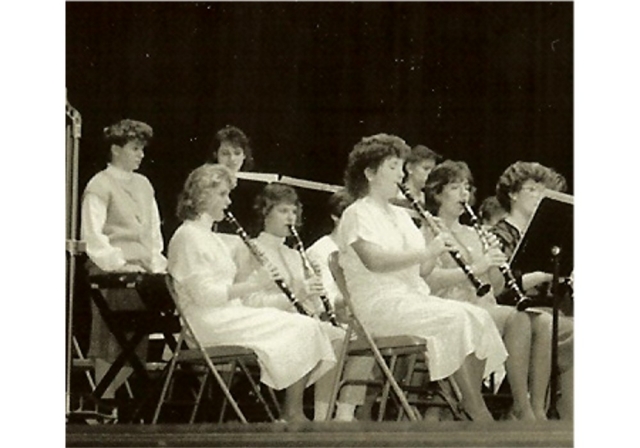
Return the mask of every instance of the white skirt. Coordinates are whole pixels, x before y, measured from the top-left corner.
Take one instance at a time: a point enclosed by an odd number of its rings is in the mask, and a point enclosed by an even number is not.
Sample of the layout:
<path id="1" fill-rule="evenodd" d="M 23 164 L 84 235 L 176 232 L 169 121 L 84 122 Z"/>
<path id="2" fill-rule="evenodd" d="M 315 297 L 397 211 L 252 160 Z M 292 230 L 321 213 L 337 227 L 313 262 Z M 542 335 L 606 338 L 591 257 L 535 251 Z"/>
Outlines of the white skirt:
<path id="1" fill-rule="evenodd" d="M 237 345 L 249 348 L 255 351 L 261 368 L 261 382 L 276 390 L 287 388 L 308 374 L 307 386 L 312 384 L 337 364 L 330 340 L 320 322 L 308 317 L 271 308 L 256 308 L 243 306 L 237 299 L 225 306 L 203 311 L 196 306 L 190 307 L 184 311 L 197 337 L 205 347 L 225 345 Z"/>
<path id="2" fill-rule="evenodd" d="M 485 310 L 473 305 L 416 293 L 404 293 L 400 295 L 385 293 L 383 297 L 367 297 L 355 303 L 356 312 L 364 325 L 375 336 L 415 335 L 427 339 L 427 357 L 431 380 L 438 380 L 449 376 L 459 369 L 467 356 L 473 353 L 480 359 L 486 361 L 484 375 L 488 375 L 499 368 L 506 359 L 507 352 L 497 328 L 490 315 Z"/>

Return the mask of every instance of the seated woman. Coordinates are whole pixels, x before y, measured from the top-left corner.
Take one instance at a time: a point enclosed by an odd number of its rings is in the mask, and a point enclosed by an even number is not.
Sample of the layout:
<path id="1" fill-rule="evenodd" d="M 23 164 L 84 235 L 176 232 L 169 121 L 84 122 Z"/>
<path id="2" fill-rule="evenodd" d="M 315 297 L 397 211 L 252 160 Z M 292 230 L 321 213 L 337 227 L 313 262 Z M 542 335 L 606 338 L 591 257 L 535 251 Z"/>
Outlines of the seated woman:
<path id="1" fill-rule="evenodd" d="M 319 295 L 326 294 L 321 276 L 315 273 L 306 272 L 299 252 L 285 245 L 285 239 L 291 235 L 290 226 L 300 225 L 302 212 L 302 205 L 295 190 L 289 186 L 277 183 L 272 183 L 267 185 L 255 199 L 254 208 L 257 218 L 257 226 L 261 233 L 252 241 L 269 261 L 304 307 L 311 315 L 318 316 L 325 311 Z M 273 283 L 260 292 L 248 295 L 243 300 L 246 305 L 256 307 L 270 307 L 292 312 L 296 312 L 288 298 Z M 366 390 L 363 386 L 349 386 L 344 388 L 337 403 L 336 420 L 352 420 L 356 405 L 362 404 Z M 325 420 L 334 375 L 333 371 L 319 380 L 315 385 L 314 421 Z M 260 266 L 254 257 L 246 250 L 244 260 L 240 257 L 240 264 L 243 268 L 238 277 L 251 279 L 260 274 L 257 270 Z M 341 327 L 336 327 L 327 322 L 321 322 L 323 329 L 332 342 L 337 353 L 346 333 Z M 349 363 L 345 375 L 360 378 L 367 377 L 371 368 L 361 373 L 357 364 Z M 320 267 L 316 266 L 317 272 L 321 272 Z"/>
<path id="2" fill-rule="evenodd" d="M 508 355 L 496 326 L 487 312 L 475 306 L 434 297 L 421 275 L 427 275 L 434 266 L 436 258 L 448 248 L 449 243 L 443 233 L 428 245 L 404 208 L 392 205 L 390 201 L 397 196 L 398 186 L 403 176 L 402 165 L 409 148 L 403 140 L 393 135 L 379 134 L 361 140 L 350 153 L 345 176 L 346 188 L 357 200 L 344 211 L 339 224 L 338 237 L 341 263 L 354 306 L 363 324 L 376 336 L 390 336 L 404 334 L 420 336 L 427 340 L 428 366 L 431 380 L 438 380 L 453 375 L 462 392 L 462 404 L 469 417 L 477 421 L 494 420 L 481 395 L 482 378 L 501 366 Z"/>
<path id="3" fill-rule="evenodd" d="M 546 420 L 545 399 L 549 381 L 551 361 L 551 336 L 549 315 L 531 312 L 518 312 L 515 307 L 498 305 L 494 293 L 500 293 L 504 286 L 504 278 L 497 267 L 508 261 L 501 251 L 496 237 L 489 234 L 485 248 L 483 241 L 474 228 L 461 224 L 460 219 L 465 212 L 464 204 L 473 200 L 473 177 L 466 163 L 446 160 L 430 173 L 425 189 L 427 209 L 440 219 L 440 224 L 453 238 L 455 246 L 480 280 L 491 285 L 493 290 L 481 297 L 477 297 L 475 289 L 449 254 L 440 255 L 436 266 L 426 279 L 434 294 L 446 298 L 474 304 L 486 309 L 492 317 L 501 333 L 509 355 L 506 364 L 506 370 L 514 401 L 512 411 L 514 417 L 521 420 Z M 429 230 L 425 230 L 428 239 L 434 237 Z"/>
<path id="4" fill-rule="evenodd" d="M 442 156 L 424 145 L 416 145 L 409 154 L 404 164 L 405 176 L 403 183 L 414 198 L 424 206 L 425 201 L 424 188 L 428 175 L 441 160 Z M 422 224 L 422 221 L 409 202 L 402 193 L 398 192 L 398 197 L 392 200 L 393 204 L 407 208 L 414 221 L 419 228 Z"/>
<path id="5" fill-rule="evenodd" d="M 108 146 L 110 159 L 108 166 L 90 179 L 83 194 L 81 210 L 81 239 L 86 242 L 86 249 L 89 260 L 87 268 L 89 275 L 107 272 L 143 272 L 160 273 L 166 270 L 166 260 L 162 253 L 164 245 L 161 230 L 160 217 L 153 187 L 146 177 L 136 172 L 144 157 L 145 148 L 153 136 L 153 129 L 147 124 L 139 121 L 124 119 L 104 129 L 104 137 Z M 120 346 L 104 321 L 97 308 L 92 301 L 92 323 L 89 356 L 95 359 L 95 375 L 98 382 L 103 378 L 120 352 Z M 143 306 L 134 289 L 112 289 L 105 292 L 105 298 L 113 310 L 137 309 Z M 115 392 L 133 371 L 131 367 L 125 365 L 103 394 L 103 398 L 115 398 Z M 145 339 L 137 346 L 137 354 L 142 359 L 146 359 L 147 344 Z"/>
<path id="6" fill-rule="evenodd" d="M 564 177 L 552 169 L 538 163 L 518 161 L 508 167 L 499 178 L 496 188 L 496 197 L 508 214 L 491 229 L 501 243 L 501 248 L 507 257 L 511 257 L 516 248 L 529 221 L 533 215 L 545 189 L 563 192 L 568 188 Z M 559 327 L 558 364 L 560 376 L 560 397 L 558 401 L 558 410 L 561 418 L 571 420 L 573 416 L 573 318 L 560 314 L 558 323 Z M 538 288 L 545 287 L 553 279 L 549 272 L 530 272 L 526 273 L 513 271 L 523 291 L 530 295 Z M 497 299 L 504 303 L 513 303 L 514 300 L 510 291 L 504 291 Z"/>
<path id="7" fill-rule="evenodd" d="M 315 382 L 334 366 L 336 361 L 331 344 L 317 321 L 311 318 L 274 309 L 246 307 L 239 299 L 244 295 L 254 293 L 259 294 L 273 283 L 270 274 L 262 269 L 252 280 L 234 282 L 237 271 L 230 250 L 223 239 L 211 231 L 212 223 L 224 219 L 224 211 L 230 203 L 229 194 L 235 183 L 234 175 L 223 165 L 206 164 L 192 171 L 186 181 L 178 203 L 178 216 L 184 221 L 171 238 L 168 253 L 168 271 L 175 281 L 176 290 L 185 317 L 193 327 L 195 333 L 205 346 L 238 345 L 250 348 L 256 352 L 261 369 L 261 382 L 276 390 L 286 389 L 283 418 L 288 421 L 305 421 L 303 406 L 304 389 Z"/>
<path id="8" fill-rule="evenodd" d="M 481 225 L 485 230 L 489 230 L 502 219 L 506 216 L 506 212 L 500 204 L 495 194 L 484 199 L 478 208 L 478 215 Z"/>

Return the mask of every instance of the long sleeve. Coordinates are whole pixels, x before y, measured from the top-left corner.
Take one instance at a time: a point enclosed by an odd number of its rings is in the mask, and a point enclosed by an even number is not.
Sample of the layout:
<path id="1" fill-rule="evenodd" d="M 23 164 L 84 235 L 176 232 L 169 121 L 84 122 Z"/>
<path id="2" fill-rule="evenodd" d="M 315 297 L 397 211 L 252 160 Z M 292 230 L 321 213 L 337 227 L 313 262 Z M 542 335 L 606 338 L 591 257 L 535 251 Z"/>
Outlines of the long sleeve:
<path id="1" fill-rule="evenodd" d="M 212 248 L 212 242 L 203 238 L 196 229 L 182 227 L 180 232 L 176 232 L 169 246 L 169 272 L 178 283 L 180 288 L 193 303 L 199 306 L 208 307 L 225 305 L 228 301 L 228 290 L 232 283 L 235 272 L 234 268 L 229 269 L 228 263 L 234 264 L 230 258 L 226 260 L 221 259 L 228 253 L 222 246 Z"/>
<path id="2" fill-rule="evenodd" d="M 150 270 L 155 273 L 165 272 L 167 268 L 167 259 L 162 253 L 164 246 L 164 242 L 161 230 L 160 216 L 157 202 L 154 200 L 152 204 L 150 223 L 152 235 L 151 238 L 152 254 Z"/>
<path id="3" fill-rule="evenodd" d="M 81 238 L 86 244 L 87 255 L 99 268 L 105 271 L 116 271 L 124 266 L 126 263 L 122 250 L 111 245 L 108 237 L 102 232 L 107 218 L 107 205 L 99 196 L 88 192 L 84 197 L 81 209 Z"/>

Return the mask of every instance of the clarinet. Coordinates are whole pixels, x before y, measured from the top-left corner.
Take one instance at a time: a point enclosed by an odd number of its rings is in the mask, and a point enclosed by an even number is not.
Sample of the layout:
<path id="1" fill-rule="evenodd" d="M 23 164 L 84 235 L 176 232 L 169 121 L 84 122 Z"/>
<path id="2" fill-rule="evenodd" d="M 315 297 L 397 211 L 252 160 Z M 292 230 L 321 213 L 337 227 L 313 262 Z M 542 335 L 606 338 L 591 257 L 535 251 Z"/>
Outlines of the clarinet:
<path id="1" fill-rule="evenodd" d="M 477 296 L 483 296 L 487 294 L 491 287 L 489 284 L 483 284 L 476 276 L 473 272 L 470 266 L 465 263 L 460 252 L 455 249 L 450 249 L 449 253 L 457 264 L 464 272 L 469 280 L 473 285 L 475 287 Z M 441 231 L 433 216 L 415 199 L 406 186 L 398 183 L 398 187 L 402 193 L 409 201 L 413 207 L 423 219 L 433 233 L 437 236 Z"/>
<path id="2" fill-rule="evenodd" d="M 289 225 L 289 228 L 296 242 L 296 248 L 300 255 L 303 263 L 304 268 L 306 273 L 313 273 L 317 275 L 320 275 L 314 268 L 307 254 L 302 241 L 294 225 Z M 331 324 L 337 327 L 339 327 L 333 307 L 330 301 L 325 294 L 321 294 L 320 299 Z"/>
<path id="3" fill-rule="evenodd" d="M 531 305 L 532 299 L 526 296 L 521 290 L 508 264 L 506 262 L 497 267 L 505 279 L 506 286 L 516 294 L 516 307 L 518 311 L 522 311 Z M 478 235 L 485 251 L 489 248 L 489 243 L 488 236 L 485 230 L 480 226 L 478 218 L 469 204 L 465 202 L 462 203 L 470 218 L 470 222 Z"/>
<path id="4" fill-rule="evenodd" d="M 237 233 L 253 255 L 260 263 L 263 267 L 267 267 L 271 271 L 275 269 L 264 253 L 255 244 L 230 211 L 224 210 L 225 217 L 235 228 Z M 304 308 L 300 302 L 282 278 L 274 278 L 273 280 L 279 288 L 286 296 L 299 313 L 306 316 L 311 316 Z"/>

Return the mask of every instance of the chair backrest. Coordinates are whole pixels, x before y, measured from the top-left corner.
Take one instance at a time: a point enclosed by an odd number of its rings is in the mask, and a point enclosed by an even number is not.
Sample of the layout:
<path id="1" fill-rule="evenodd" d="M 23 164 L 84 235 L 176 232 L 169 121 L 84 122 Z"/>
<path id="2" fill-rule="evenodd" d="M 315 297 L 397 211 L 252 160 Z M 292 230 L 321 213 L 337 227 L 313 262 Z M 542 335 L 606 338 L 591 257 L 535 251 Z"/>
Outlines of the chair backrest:
<path id="1" fill-rule="evenodd" d="M 187 345 L 193 344 L 202 351 L 205 351 L 204 345 L 200 341 L 195 334 L 191 325 L 185 315 L 175 287 L 175 281 L 171 275 L 167 273 L 166 280 L 167 290 L 168 290 L 175 305 L 182 327 L 182 331 L 180 340 L 185 342 Z"/>
<path id="2" fill-rule="evenodd" d="M 358 337 L 363 337 L 363 331 L 366 331 L 360 322 L 355 312 L 353 304 L 347 287 L 346 280 L 343 269 L 339 262 L 339 251 L 334 251 L 329 256 L 328 261 L 329 269 L 337 285 L 339 290 L 343 297 L 349 319 L 357 323 L 354 328 Z"/>
<path id="3" fill-rule="evenodd" d="M 343 270 L 339 263 L 339 252 L 337 250 L 329 254 L 328 263 L 329 269 L 334 280 L 337 286 L 347 305 L 350 312 L 351 312 L 352 305 L 349 293 L 347 288 L 346 281 Z"/>

